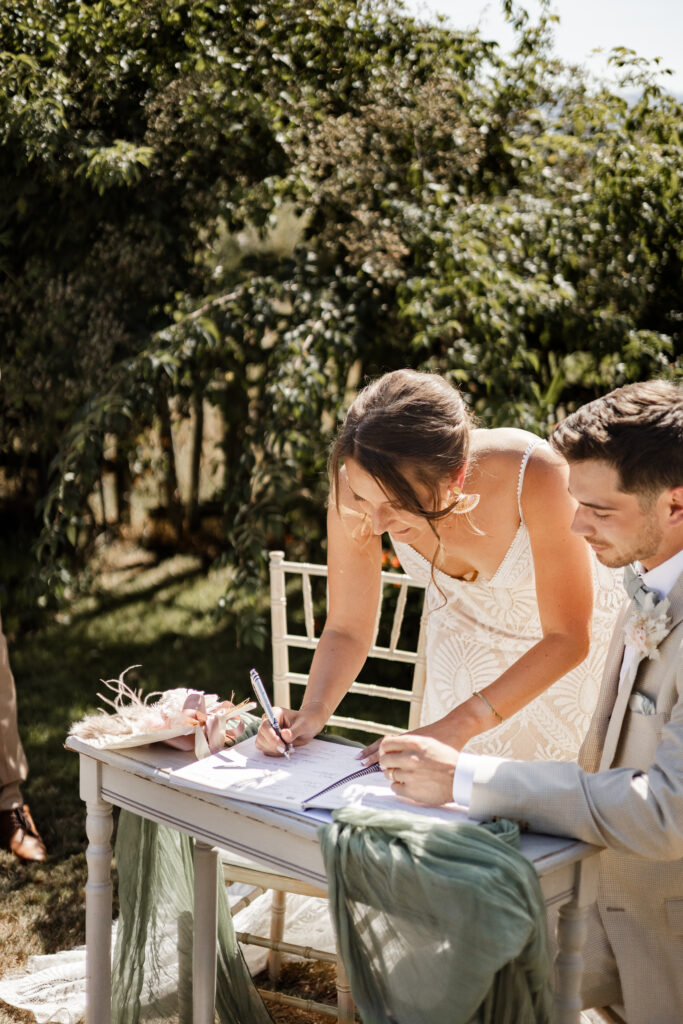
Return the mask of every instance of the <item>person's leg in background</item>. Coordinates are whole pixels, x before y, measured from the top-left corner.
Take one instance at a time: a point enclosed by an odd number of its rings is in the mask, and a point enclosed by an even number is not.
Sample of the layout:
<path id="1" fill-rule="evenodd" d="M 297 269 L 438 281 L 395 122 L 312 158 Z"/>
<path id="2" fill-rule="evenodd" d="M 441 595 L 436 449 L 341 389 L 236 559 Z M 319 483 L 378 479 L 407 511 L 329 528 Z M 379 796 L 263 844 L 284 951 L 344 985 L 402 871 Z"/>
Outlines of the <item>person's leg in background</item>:
<path id="1" fill-rule="evenodd" d="M 7 644 L 0 619 L 0 848 L 9 850 L 22 860 L 31 861 L 41 861 L 45 859 L 46 849 L 33 821 L 28 807 L 23 801 L 20 784 L 26 779 L 28 766 L 18 732 L 15 683 L 10 666 Z"/>

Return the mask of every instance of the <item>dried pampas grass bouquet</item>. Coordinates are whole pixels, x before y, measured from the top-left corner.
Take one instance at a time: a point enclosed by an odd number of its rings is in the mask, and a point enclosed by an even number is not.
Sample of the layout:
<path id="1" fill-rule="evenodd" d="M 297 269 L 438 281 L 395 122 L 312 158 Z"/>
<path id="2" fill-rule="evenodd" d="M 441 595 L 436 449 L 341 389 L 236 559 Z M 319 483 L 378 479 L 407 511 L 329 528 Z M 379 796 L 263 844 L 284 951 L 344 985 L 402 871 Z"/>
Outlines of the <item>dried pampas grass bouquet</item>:
<path id="1" fill-rule="evenodd" d="M 215 694 L 206 694 L 201 691 L 183 688 L 151 693 L 143 698 L 141 690 L 133 690 L 124 680 L 126 673 L 141 666 L 136 665 L 125 669 L 117 679 L 101 680 L 114 696 L 98 695 L 101 701 L 114 710 L 101 709 L 72 724 L 69 734 L 101 749 L 124 748 L 158 742 L 165 742 L 180 749 L 195 750 L 196 756 L 201 758 L 222 749 L 227 744 L 232 744 L 244 730 L 246 713 L 256 707 L 253 701 L 245 700 L 237 704 L 232 701 L 223 701 Z"/>

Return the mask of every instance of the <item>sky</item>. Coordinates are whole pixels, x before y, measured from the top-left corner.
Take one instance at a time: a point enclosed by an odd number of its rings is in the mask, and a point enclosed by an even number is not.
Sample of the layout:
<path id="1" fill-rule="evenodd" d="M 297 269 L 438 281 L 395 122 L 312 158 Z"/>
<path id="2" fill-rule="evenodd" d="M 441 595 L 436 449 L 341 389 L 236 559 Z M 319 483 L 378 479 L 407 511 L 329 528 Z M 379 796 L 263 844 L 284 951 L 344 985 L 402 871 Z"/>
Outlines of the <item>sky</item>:
<path id="1" fill-rule="evenodd" d="M 650 58 L 662 57 L 662 66 L 673 69 L 674 75 L 666 78 L 662 83 L 678 96 L 683 96 L 683 2 L 678 0 L 597 0 L 552 0 L 552 11 L 559 16 L 560 22 L 555 27 L 555 48 L 559 56 L 567 61 L 584 65 L 596 74 L 603 74 L 605 67 L 605 56 L 590 56 L 596 47 L 608 52 L 614 46 L 624 46 L 636 51 L 639 56 Z M 500 0 L 403 0 L 411 12 L 427 18 L 433 12 L 447 16 L 455 28 L 479 28 L 484 36 L 497 40 L 505 51 L 512 40 L 512 32 L 502 17 Z M 521 0 L 521 4 L 534 16 L 539 10 L 536 0 Z"/>

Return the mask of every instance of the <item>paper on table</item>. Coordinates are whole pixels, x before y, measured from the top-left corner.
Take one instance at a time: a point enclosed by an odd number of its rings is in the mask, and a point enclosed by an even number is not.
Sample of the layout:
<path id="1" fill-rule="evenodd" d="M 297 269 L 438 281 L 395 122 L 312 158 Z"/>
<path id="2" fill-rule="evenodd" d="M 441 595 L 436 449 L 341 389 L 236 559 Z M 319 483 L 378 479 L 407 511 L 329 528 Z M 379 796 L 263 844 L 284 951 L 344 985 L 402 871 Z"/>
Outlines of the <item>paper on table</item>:
<path id="1" fill-rule="evenodd" d="M 173 772 L 173 776 L 214 792 L 224 792 L 232 798 L 285 809 L 301 809 L 308 799 L 327 787 L 364 768 L 357 758 L 359 748 L 315 739 L 305 746 L 297 747 L 289 760 L 267 756 L 255 748 L 255 736 L 232 747 Z"/>
<path id="2" fill-rule="evenodd" d="M 466 809 L 453 803 L 440 806 L 419 804 L 396 794 L 391 788 L 391 782 L 382 774 L 373 775 L 338 786 L 320 798 L 311 800 L 305 805 L 309 808 L 324 807 L 331 810 L 347 806 L 356 806 L 388 812 L 395 811 L 409 812 L 423 818 L 448 823 L 459 821 L 475 824 L 480 819 L 473 819 L 468 816 Z"/>
<path id="3" fill-rule="evenodd" d="M 173 771 L 173 777 L 213 792 L 222 792 L 234 799 L 290 810 L 300 811 L 305 808 L 320 808 L 333 809 L 348 805 L 356 805 L 383 810 L 408 810 L 421 816 L 444 821 L 469 820 L 464 810 L 452 805 L 429 807 L 399 797 L 392 792 L 390 782 L 377 770 L 354 779 L 348 777 L 364 770 L 357 758 L 359 748 L 315 739 L 305 746 L 297 747 L 289 760 L 270 757 L 257 750 L 253 737 L 230 748 Z"/>

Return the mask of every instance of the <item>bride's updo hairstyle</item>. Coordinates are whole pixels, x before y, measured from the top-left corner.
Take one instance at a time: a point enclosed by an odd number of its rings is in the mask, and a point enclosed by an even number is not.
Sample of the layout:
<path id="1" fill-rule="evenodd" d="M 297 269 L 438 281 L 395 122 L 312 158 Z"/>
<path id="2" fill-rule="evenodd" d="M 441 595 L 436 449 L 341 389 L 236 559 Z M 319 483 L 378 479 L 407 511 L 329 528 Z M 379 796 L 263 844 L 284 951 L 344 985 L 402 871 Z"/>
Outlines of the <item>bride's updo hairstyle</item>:
<path id="1" fill-rule="evenodd" d="M 334 499 L 339 508 L 339 477 L 341 464 L 345 458 L 353 458 L 364 471 L 371 475 L 397 507 L 433 522 L 459 510 L 458 505 L 468 505 L 469 496 L 461 494 L 445 508 L 440 508 L 440 488 L 445 478 L 462 468 L 468 460 L 471 419 L 460 392 L 438 375 L 404 369 L 388 373 L 362 389 L 352 404 L 332 449 L 328 465 Z M 427 507 L 420 501 L 415 484 L 424 486 L 431 499 Z"/>

